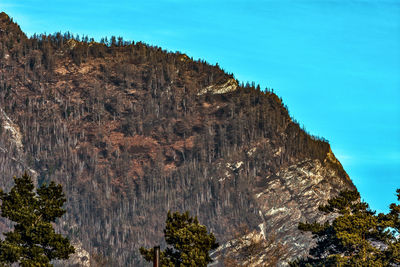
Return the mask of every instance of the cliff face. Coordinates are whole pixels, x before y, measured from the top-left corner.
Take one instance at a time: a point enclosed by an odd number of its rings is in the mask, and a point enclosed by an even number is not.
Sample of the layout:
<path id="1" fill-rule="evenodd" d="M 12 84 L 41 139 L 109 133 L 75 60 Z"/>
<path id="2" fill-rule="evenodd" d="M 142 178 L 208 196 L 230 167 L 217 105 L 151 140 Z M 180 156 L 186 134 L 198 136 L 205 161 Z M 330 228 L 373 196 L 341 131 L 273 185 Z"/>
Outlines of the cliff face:
<path id="1" fill-rule="evenodd" d="M 333 219 L 332 215 L 321 214 L 318 210 L 318 206 L 323 205 L 340 190 L 352 188 L 350 181 L 339 176 L 335 169 L 337 162 L 330 161 L 331 157 L 329 156 L 322 162 L 318 160 L 306 159 L 290 166 L 281 169 L 275 173 L 264 178 L 265 184 L 254 191 L 253 196 L 257 205 L 261 223 L 252 231 L 248 231 L 221 245 L 219 249 L 214 253 L 214 257 L 220 262 L 226 262 L 223 256 L 235 258 L 235 253 L 240 255 L 237 260 L 243 265 L 250 266 L 276 266 L 270 262 L 275 255 L 279 255 L 280 262 L 284 263 L 290 259 L 306 254 L 313 243 L 309 234 L 299 234 L 297 227 L 299 221 L 311 221 L 322 222 Z M 272 244 L 263 250 L 257 248 L 261 241 Z M 247 254 L 249 249 L 253 249 L 255 253 Z M 247 244 L 247 249 L 239 249 Z M 277 245 L 282 248 L 277 249 Z M 241 243 L 236 240 L 240 239 Z"/>
<path id="2" fill-rule="evenodd" d="M 293 121 L 279 98 L 272 92 L 262 92 L 253 85 L 239 85 L 237 81 L 218 67 L 199 61 L 194 61 L 181 53 L 171 53 L 140 43 L 127 43 L 120 39 L 104 44 L 92 41 L 85 37 L 77 41 L 67 33 L 27 38 L 5 13 L 0 15 L 0 154 L 1 187 L 11 187 L 12 176 L 28 170 L 39 184 L 52 179 L 62 184 L 68 198 L 66 214 L 60 222 L 60 229 L 82 246 L 81 253 L 85 262 L 122 266 L 143 264 L 137 250 L 141 246 L 152 246 L 161 242 L 167 210 L 190 211 L 215 234 L 222 247 L 214 256 L 221 262 L 224 255 L 229 255 L 229 241 L 235 238 L 235 229 L 243 225 L 264 239 L 274 235 L 275 243 L 285 246 L 284 260 L 306 253 L 311 243 L 310 236 L 301 234 L 297 229 L 298 222 L 328 219 L 316 210 L 318 206 L 343 189 L 354 189 L 354 186 L 324 140 L 310 136 Z M 262 262 L 266 254 L 259 253 L 252 262 Z M 0 227 L 6 228 L 8 224 L 2 223 Z"/>

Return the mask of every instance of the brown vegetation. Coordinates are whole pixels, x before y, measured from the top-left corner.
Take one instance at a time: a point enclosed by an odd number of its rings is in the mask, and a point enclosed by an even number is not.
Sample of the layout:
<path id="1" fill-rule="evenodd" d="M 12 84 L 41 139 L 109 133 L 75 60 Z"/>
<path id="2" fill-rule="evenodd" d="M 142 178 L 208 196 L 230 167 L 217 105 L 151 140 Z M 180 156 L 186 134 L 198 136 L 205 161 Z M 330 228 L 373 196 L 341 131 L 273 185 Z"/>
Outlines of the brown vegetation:
<path id="1" fill-rule="evenodd" d="M 116 37 L 97 43 L 85 36 L 80 38 L 69 34 L 36 35 L 29 39 L 5 14 L 0 13 L 0 107 L 20 129 L 23 147 L 20 152 L 9 131 L 0 126 L 0 171 L 5 176 L 1 181 L 1 187 L 10 187 L 9 177 L 28 168 L 35 172 L 39 184 L 51 179 L 63 184 L 68 198 L 65 228 L 71 238 L 79 239 L 91 254 L 113 260 L 112 265 L 126 266 L 140 260 L 137 247 L 154 245 L 155 240 L 161 240 L 164 221 L 163 215 L 169 210 L 189 210 L 214 233 L 220 243 L 232 238 L 228 229 L 245 223 L 252 230 L 260 221 L 257 205 L 252 196 L 259 186 L 264 186 L 262 178 L 303 159 L 318 159 L 323 161 L 330 149 L 326 141 L 311 137 L 292 120 L 282 102 L 272 91 L 261 91 L 253 84 L 241 85 L 234 91 L 224 94 L 197 94 L 201 89 L 226 82 L 234 77 L 203 61 L 195 61 L 180 53 L 173 53 L 141 43 L 126 42 Z M 244 161 L 244 168 L 225 168 L 229 162 Z M 248 151 L 254 148 L 258 148 L 250 158 Z M 345 174 L 339 162 L 335 168 Z M 0 116 L 0 125 L 5 119 Z"/>

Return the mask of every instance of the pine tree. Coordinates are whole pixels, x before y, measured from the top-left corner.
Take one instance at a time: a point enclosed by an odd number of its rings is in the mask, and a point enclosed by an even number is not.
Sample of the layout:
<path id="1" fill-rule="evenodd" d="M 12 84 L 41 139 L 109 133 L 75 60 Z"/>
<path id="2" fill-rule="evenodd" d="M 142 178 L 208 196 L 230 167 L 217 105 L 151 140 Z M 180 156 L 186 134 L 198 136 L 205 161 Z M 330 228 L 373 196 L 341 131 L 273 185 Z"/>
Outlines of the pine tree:
<path id="1" fill-rule="evenodd" d="M 392 263 L 398 267 L 400 264 L 400 205 L 393 203 L 390 206 L 390 212 L 386 215 L 379 215 L 385 218 L 389 222 L 388 225 L 390 228 L 392 235 L 392 240 L 385 251 L 385 255 L 388 262 Z M 397 200 L 400 201 L 400 189 L 396 189 L 397 196 Z"/>
<path id="2" fill-rule="evenodd" d="M 299 223 L 299 229 L 303 231 L 312 232 L 317 242 L 316 246 L 309 250 L 310 257 L 304 259 L 300 259 L 292 263 L 291 266 L 390 266 L 400 263 L 400 246 L 398 237 L 400 221 L 400 206 L 395 204 L 391 204 L 391 212 L 388 214 L 382 214 L 377 215 L 374 211 L 370 210 L 367 203 L 360 201 L 360 194 L 356 191 L 346 191 L 341 193 L 336 197 L 328 201 L 328 205 L 319 208 L 322 212 L 340 215 L 331 222 L 327 222 L 323 224 L 315 223 Z M 400 190 L 397 190 L 398 196 L 398 200 L 400 200 Z"/>
<path id="3" fill-rule="evenodd" d="M 215 237 L 212 233 L 207 233 L 206 226 L 199 224 L 197 217 L 190 217 L 188 212 L 181 214 L 178 212 L 172 213 L 168 211 L 166 225 L 164 232 L 165 240 L 168 246 L 165 251 L 161 251 L 160 258 L 161 266 L 196 266 L 200 267 L 205 266 L 212 261 L 209 255 L 210 251 L 218 247 Z M 153 249 L 147 249 L 141 246 L 140 252 L 147 261 L 153 261 Z"/>
<path id="4" fill-rule="evenodd" d="M 37 189 L 36 192 L 31 177 L 25 173 L 22 177 L 18 178 L 14 177 L 15 185 L 8 194 L 0 190 L 1 210 L 1 216 L 5 217 L 14 222 L 14 231 L 4 233 L 5 239 L 0 241 L 0 264 L 10 264 L 17 263 L 21 266 L 51 266 L 50 261 L 54 259 L 68 259 L 69 255 L 74 253 L 74 247 L 70 244 L 69 239 L 55 232 L 52 224 L 66 212 L 62 207 L 66 200 L 62 190 L 61 185 L 56 185 L 53 181 L 48 185 L 44 184 Z"/>

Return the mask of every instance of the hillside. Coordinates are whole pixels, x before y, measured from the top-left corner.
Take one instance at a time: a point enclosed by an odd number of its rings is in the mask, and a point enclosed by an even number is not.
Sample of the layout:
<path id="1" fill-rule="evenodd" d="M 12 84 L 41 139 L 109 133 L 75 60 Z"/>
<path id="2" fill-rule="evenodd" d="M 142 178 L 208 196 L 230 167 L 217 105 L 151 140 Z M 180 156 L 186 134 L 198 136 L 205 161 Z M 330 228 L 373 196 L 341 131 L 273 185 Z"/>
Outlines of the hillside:
<path id="1" fill-rule="evenodd" d="M 290 117 L 280 98 L 268 90 L 264 92 L 254 85 L 242 85 L 219 67 L 210 65 L 203 61 L 195 61 L 184 54 L 170 52 L 138 42 L 132 43 L 116 38 L 98 43 L 86 37 L 76 38 L 68 33 L 27 37 L 5 13 L 0 13 L 0 22 L 0 187 L 7 188 L 11 187 L 12 177 L 28 170 L 39 184 L 51 180 L 62 184 L 68 198 L 66 214 L 60 224 L 60 230 L 81 245 L 85 261 L 112 266 L 136 266 L 144 263 L 138 253 L 139 246 L 152 246 L 161 243 L 165 217 L 168 210 L 189 211 L 212 231 L 221 245 L 234 238 L 236 229 L 243 225 L 265 237 L 274 236 L 277 242 L 288 247 L 282 260 L 306 253 L 311 243 L 310 236 L 301 234 L 297 229 L 298 221 L 327 220 L 316 208 L 344 188 L 355 188 L 325 140 L 310 136 Z M 255 261 L 262 262 L 264 253 L 260 253 Z M 0 228 L 6 228 L 8 223 L 1 223 Z"/>

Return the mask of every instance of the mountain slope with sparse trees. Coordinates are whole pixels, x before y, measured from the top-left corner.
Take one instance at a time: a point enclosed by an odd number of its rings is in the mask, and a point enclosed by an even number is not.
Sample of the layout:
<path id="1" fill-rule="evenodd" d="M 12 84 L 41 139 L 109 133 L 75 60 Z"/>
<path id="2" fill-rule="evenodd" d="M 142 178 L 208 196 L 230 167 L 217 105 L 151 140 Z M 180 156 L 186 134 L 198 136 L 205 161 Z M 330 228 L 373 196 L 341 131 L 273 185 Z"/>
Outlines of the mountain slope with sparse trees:
<path id="1" fill-rule="evenodd" d="M 318 211 L 318 207 L 344 189 L 355 189 L 354 185 L 333 153 L 327 140 L 310 135 L 290 116 L 287 108 L 276 94 L 267 88 L 263 90 L 256 84 L 243 84 L 219 67 L 178 52 L 171 52 L 139 42 L 127 42 L 120 38 L 113 37 L 96 42 L 86 36 L 76 36 L 69 33 L 39 34 L 28 38 L 6 13 L 0 13 L 0 156 L 1 188 L 9 189 L 12 185 L 11 177 L 28 171 L 37 186 L 52 180 L 63 185 L 67 199 L 60 229 L 72 240 L 80 243 L 92 263 L 99 262 L 113 266 L 140 266 L 145 263 L 139 253 L 139 247 L 166 246 L 162 239 L 167 211 L 188 211 L 212 232 L 221 246 L 212 256 L 221 263 L 225 254 L 231 253 L 223 246 L 236 237 L 237 229 L 245 225 L 250 232 L 266 240 L 274 240 L 286 249 L 280 260 L 289 260 L 304 254 L 313 243 L 311 235 L 303 235 L 296 229 L 299 221 L 327 220 L 331 218 Z M 248 262 L 264 262 L 266 255 L 261 252 Z M 6 222 L 0 221 L 0 231 L 6 231 L 9 227 Z"/>

